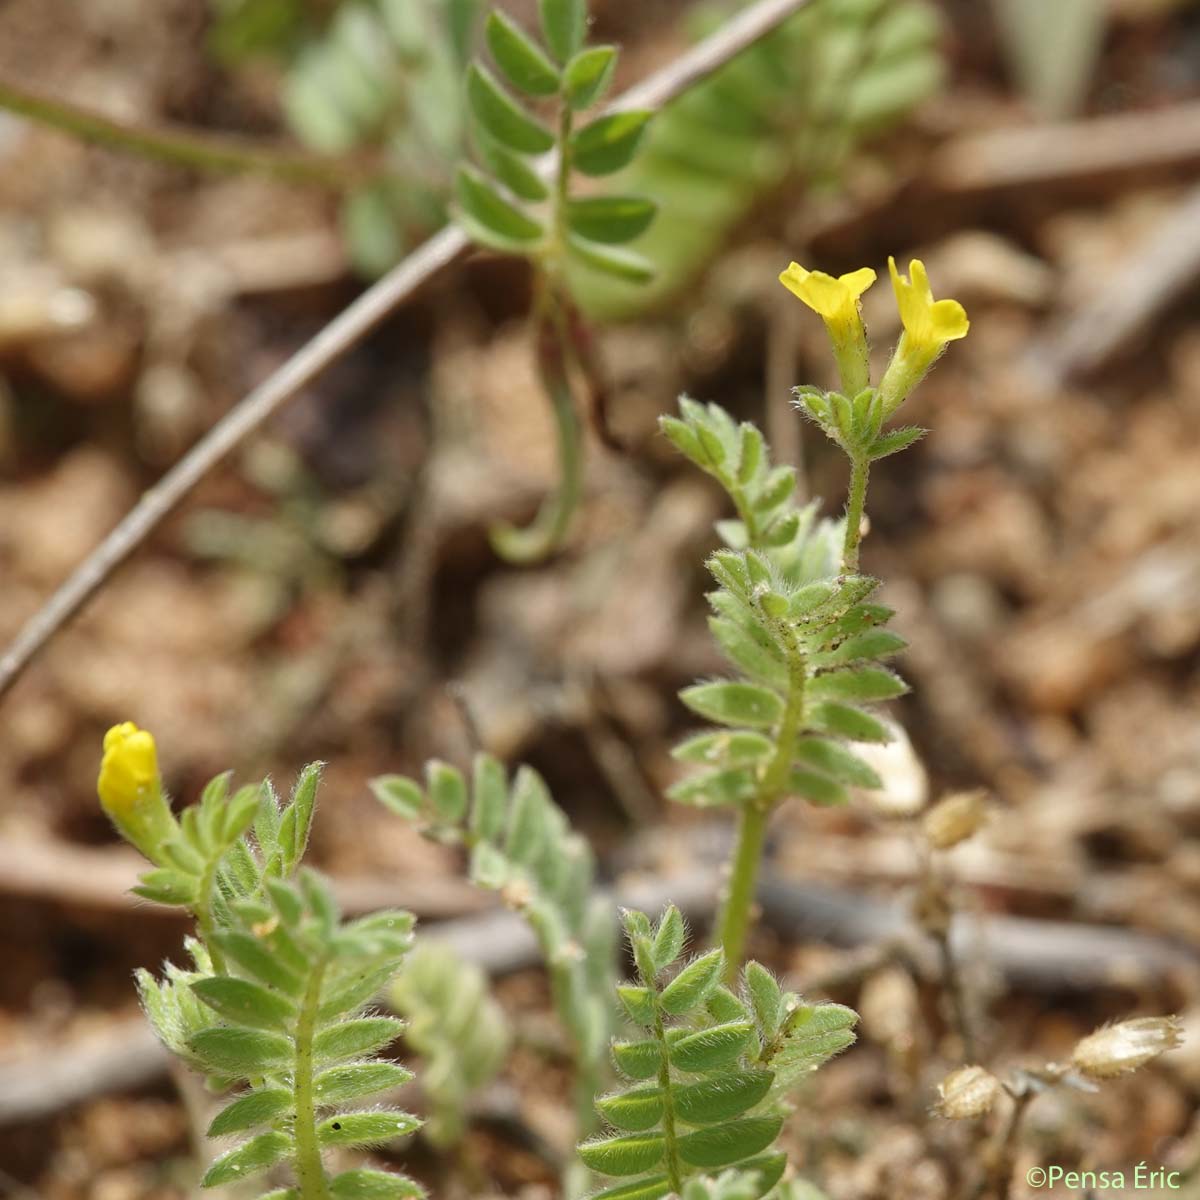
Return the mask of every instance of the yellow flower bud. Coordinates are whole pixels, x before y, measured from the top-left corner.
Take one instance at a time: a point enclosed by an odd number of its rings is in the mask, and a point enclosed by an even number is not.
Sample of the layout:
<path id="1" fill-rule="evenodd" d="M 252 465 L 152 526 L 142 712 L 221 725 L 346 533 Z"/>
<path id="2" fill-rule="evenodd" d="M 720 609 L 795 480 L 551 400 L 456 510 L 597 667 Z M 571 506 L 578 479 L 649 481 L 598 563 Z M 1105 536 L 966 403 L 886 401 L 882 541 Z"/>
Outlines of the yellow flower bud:
<path id="1" fill-rule="evenodd" d="M 925 815 L 923 823 L 926 839 L 935 850 L 946 850 L 973 836 L 983 825 L 987 816 L 985 793 L 976 790 L 952 794 L 942 799 Z"/>
<path id="2" fill-rule="evenodd" d="M 131 721 L 110 728 L 104 738 L 102 759 L 97 785 L 101 805 L 122 835 L 152 861 L 161 862 L 163 844 L 178 833 L 178 827 L 163 793 L 159 773 L 155 740 L 149 732 L 140 729 Z"/>
<path id="3" fill-rule="evenodd" d="M 924 264 L 918 259 L 911 260 L 908 277 L 899 273 L 894 258 L 889 258 L 889 269 L 903 326 L 903 334 L 880 386 L 885 415 L 890 415 L 925 375 L 950 341 L 966 337 L 970 322 L 962 305 L 954 299 L 935 300 Z"/>
<path id="4" fill-rule="evenodd" d="M 113 727 L 106 733 L 103 744 L 104 751 L 97 786 L 101 804 L 113 817 L 128 817 L 158 789 L 158 770 L 156 744 L 151 733 L 140 729 L 131 721 Z"/>
<path id="5" fill-rule="evenodd" d="M 1178 1047 L 1183 1041 L 1181 1023 L 1176 1016 L 1131 1019 L 1104 1027 L 1081 1040 L 1074 1049 L 1071 1062 L 1074 1067 L 1084 1074 L 1096 1078 L 1110 1078 L 1135 1071 L 1166 1051 Z"/>
<path id="6" fill-rule="evenodd" d="M 868 267 L 835 278 L 821 271 L 808 271 L 794 261 L 779 277 L 782 284 L 823 319 L 834 350 L 846 395 L 852 398 L 869 385 L 868 348 L 865 329 L 861 315 L 861 296 L 875 282 L 876 272 Z"/>
<path id="7" fill-rule="evenodd" d="M 945 1118 L 957 1120 L 974 1118 L 984 1115 L 992 1110 L 1003 1091 L 1000 1081 L 983 1067 L 976 1065 L 969 1065 L 956 1070 L 944 1078 L 938 1086 L 939 1101 L 934 1105 L 934 1111 Z"/>

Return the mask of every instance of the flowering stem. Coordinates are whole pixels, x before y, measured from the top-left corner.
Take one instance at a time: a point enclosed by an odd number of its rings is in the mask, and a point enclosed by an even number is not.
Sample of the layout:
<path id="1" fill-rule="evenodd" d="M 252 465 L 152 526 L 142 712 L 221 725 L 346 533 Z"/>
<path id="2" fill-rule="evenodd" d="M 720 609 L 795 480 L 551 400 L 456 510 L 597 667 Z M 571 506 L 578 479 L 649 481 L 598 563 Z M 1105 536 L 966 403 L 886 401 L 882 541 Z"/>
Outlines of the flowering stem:
<path id="1" fill-rule="evenodd" d="M 858 572 L 859 551 L 869 474 L 870 460 L 861 454 L 851 454 L 851 473 L 848 493 L 842 561 L 843 572 L 848 573 Z"/>
<path id="2" fill-rule="evenodd" d="M 751 925 L 758 873 L 763 853 L 768 822 L 771 814 L 786 792 L 794 744 L 803 722 L 804 694 L 807 672 L 805 661 L 784 626 L 778 627 L 789 643 L 788 664 L 788 695 L 775 739 L 774 753 L 762 776 L 757 795 L 742 808 L 728 887 L 718 921 L 717 939 L 724 953 L 727 981 L 735 980 L 742 964 L 747 936 Z"/>

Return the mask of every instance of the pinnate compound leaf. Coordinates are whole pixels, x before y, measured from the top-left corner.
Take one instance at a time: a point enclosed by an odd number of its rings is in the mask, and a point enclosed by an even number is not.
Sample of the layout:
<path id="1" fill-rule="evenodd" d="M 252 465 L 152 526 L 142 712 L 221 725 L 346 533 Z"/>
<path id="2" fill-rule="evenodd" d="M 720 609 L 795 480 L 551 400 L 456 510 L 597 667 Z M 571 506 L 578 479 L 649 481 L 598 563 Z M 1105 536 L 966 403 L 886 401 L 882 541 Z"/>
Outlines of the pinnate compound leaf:
<path id="1" fill-rule="evenodd" d="M 867 763 L 839 744 L 822 738 L 811 737 L 802 739 L 795 747 L 795 755 L 798 762 L 821 772 L 842 783 L 869 788 L 882 788 L 882 780 L 876 771 Z"/>
<path id="2" fill-rule="evenodd" d="M 609 1176 L 624 1176 L 640 1174 L 651 1170 L 662 1162 L 665 1145 L 664 1136 L 659 1133 L 642 1133 L 599 1139 L 583 1143 L 578 1149 L 579 1156 L 590 1169 Z"/>
<path id="3" fill-rule="evenodd" d="M 535 42 L 510 18 L 499 10 L 493 8 L 485 27 L 485 36 L 491 54 L 509 82 L 527 94 L 537 96 L 553 95 L 558 89 L 560 82 L 559 72 Z"/>
<path id="4" fill-rule="evenodd" d="M 502 145 L 522 154 L 535 155 L 549 151 L 555 145 L 552 134 L 506 93 L 488 70 L 478 64 L 471 64 L 467 76 L 467 97 L 472 113 L 486 132 Z"/>
<path id="5" fill-rule="evenodd" d="M 291 1138 L 280 1132 L 269 1132 L 253 1138 L 216 1160 L 204 1175 L 200 1185 L 205 1188 L 221 1186 L 245 1179 L 268 1169 L 280 1161 L 291 1152 L 293 1145 Z"/>
<path id="6" fill-rule="evenodd" d="M 636 153 L 653 112 L 646 110 L 629 110 L 598 118 L 575 134 L 571 143 L 571 162 L 583 174 L 596 177 L 612 174 L 626 166 Z"/>

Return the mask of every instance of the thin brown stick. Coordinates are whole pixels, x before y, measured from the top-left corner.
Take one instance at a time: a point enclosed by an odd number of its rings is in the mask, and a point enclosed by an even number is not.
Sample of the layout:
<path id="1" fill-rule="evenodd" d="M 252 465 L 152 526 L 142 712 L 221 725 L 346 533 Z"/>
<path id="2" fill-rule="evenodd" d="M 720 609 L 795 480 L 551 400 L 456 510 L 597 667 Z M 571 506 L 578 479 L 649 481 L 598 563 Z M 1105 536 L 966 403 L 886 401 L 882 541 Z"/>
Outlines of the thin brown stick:
<path id="1" fill-rule="evenodd" d="M 0 697 L 4 696 L 41 649 L 81 610 L 107 579 L 213 467 L 297 393 L 355 345 L 420 288 L 468 251 L 469 240 L 454 226 L 437 233 L 370 288 L 220 420 L 140 501 L 24 626 L 0 659 Z M 765 36 L 811 0 L 761 0 L 691 50 L 621 96 L 609 109 L 657 108 L 671 101 Z"/>

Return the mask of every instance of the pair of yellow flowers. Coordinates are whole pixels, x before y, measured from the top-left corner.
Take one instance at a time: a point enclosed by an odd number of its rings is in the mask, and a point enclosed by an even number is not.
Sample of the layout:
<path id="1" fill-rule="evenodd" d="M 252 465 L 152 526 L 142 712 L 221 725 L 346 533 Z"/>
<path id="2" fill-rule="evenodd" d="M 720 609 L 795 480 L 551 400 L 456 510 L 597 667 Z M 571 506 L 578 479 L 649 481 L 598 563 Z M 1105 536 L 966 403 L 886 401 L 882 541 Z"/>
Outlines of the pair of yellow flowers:
<path id="1" fill-rule="evenodd" d="M 962 304 L 952 299 L 935 300 L 924 264 L 916 258 L 910 262 L 910 276 L 901 275 L 893 258 L 889 258 L 889 269 L 909 351 L 922 357 L 938 355 L 948 342 L 965 337 L 970 324 Z M 860 298 L 876 280 L 876 272 L 869 267 L 836 277 L 817 271 L 809 271 L 794 262 L 780 276 L 780 282 L 833 327 L 858 321 Z"/>

